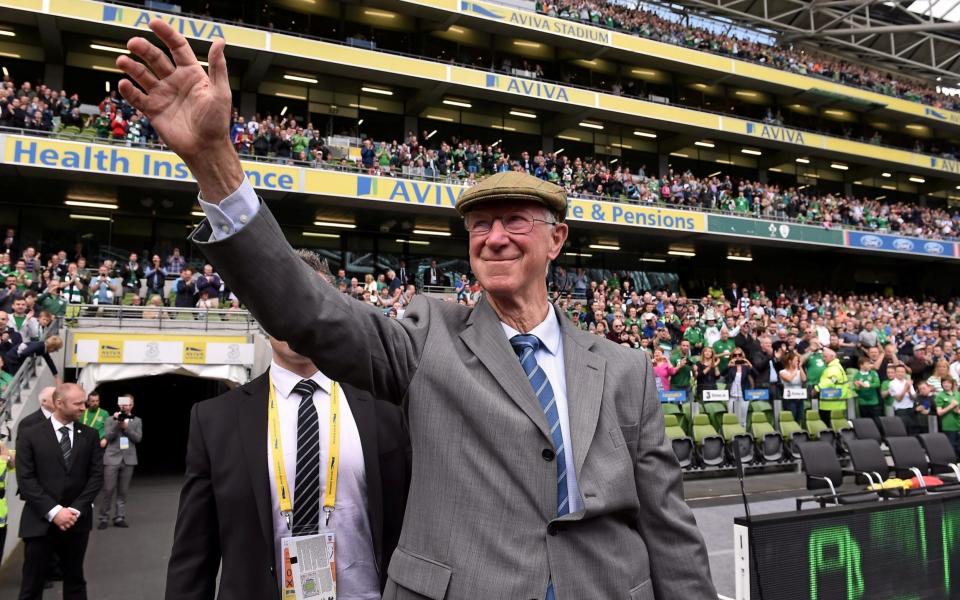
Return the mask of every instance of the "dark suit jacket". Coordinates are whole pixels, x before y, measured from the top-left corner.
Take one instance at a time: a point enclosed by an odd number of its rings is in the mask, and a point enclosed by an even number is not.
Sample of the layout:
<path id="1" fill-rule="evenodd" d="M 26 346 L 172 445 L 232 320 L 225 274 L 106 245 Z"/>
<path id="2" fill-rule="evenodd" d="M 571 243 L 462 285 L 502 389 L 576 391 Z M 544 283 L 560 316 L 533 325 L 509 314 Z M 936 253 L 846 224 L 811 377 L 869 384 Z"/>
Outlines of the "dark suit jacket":
<path id="1" fill-rule="evenodd" d="M 40 409 L 39 409 L 21 418 L 19 423 L 17 432 L 18 438 L 20 430 L 25 430 L 38 423 L 46 422 L 47 418 Z"/>
<path id="2" fill-rule="evenodd" d="M 92 504 L 103 483 L 103 463 L 98 432 L 79 423 L 74 424 L 75 430 L 70 468 L 64 462 L 57 435 L 49 423 L 43 421 L 19 429 L 16 444 L 16 474 L 19 493 L 25 504 L 20 524 L 19 535 L 23 538 L 45 536 L 53 525 L 46 519 L 46 514 L 57 505 L 74 508 L 82 513 L 72 531 L 89 532 L 92 525 Z"/>
<path id="3" fill-rule="evenodd" d="M 18 347 L 11 348 L 3 357 L 4 364 L 3 369 L 11 374 L 15 374 L 24 360 L 30 356 L 39 356 L 45 361 L 52 374 L 56 377 L 58 373 L 55 364 L 50 356 L 46 351 L 45 342 L 41 341 L 28 342 L 25 349 L 21 352 L 18 351 Z"/>
<path id="4" fill-rule="evenodd" d="M 275 560 L 272 504 L 267 459 L 268 377 L 266 373 L 247 384 L 218 397 L 196 405 L 192 412 L 187 454 L 187 471 L 181 498 L 167 578 L 166 599 L 214 599 L 218 569 L 223 563 L 218 597 L 226 599 L 242 598 L 279 599 Z M 399 539 L 409 482 L 409 441 L 399 408 L 348 385 L 343 386 L 361 438 L 365 468 L 369 517 L 382 588 L 385 583 L 388 563 Z"/>
<path id="5" fill-rule="evenodd" d="M 779 362 L 772 356 L 768 355 L 761 351 L 756 351 L 750 358 L 754 370 L 755 384 L 761 386 L 766 386 L 770 383 L 771 377 L 771 360 L 772 362 L 774 381 L 779 382 L 779 378 L 778 374 L 780 367 Z"/>

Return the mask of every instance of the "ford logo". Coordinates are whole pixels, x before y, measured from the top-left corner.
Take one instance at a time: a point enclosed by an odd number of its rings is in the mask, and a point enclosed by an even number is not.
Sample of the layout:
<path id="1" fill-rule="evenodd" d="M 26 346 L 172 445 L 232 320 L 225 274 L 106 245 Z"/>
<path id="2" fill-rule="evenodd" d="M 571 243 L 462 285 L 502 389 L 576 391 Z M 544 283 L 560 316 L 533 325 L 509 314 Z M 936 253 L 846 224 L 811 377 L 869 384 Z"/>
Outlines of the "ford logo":
<path id="1" fill-rule="evenodd" d="M 880 237 L 873 235 L 866 235 L 861 238 L 860 242 L 862 246 L 866 247 L 877 248 L 881 248 L 883 245 L 883 241 Z"/>
<path id="2" fill-rule="evenodd" d="M 911 240 L 900 238 L 896 238 L 893 243 L 893 247 L 898 250 L 905 251 L 912 251 L 914 248 L 914 244 Z"/>
<path id="3" fill-rule="evenodd" d="M 924 244 L 924 251 L 928 253 L 940 255 L 944 253 L 945 249 L 943 245 L 939 243 L 935 242 L 928 242 Z"/>

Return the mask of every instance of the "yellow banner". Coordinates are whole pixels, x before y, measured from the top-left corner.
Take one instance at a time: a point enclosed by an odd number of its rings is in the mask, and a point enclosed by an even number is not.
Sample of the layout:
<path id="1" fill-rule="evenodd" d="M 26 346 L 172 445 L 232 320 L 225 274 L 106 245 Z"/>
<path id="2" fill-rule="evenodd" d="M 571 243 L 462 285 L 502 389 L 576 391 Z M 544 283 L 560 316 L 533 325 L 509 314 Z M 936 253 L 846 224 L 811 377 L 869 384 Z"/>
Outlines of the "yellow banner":
<path id="1" fill-rule="evenodd" d="M 703 213 L 655 207 L 577 198 L 569 198 L 568 203 L 568 218 L 572 220 L 617 225 L 627 225 L 683 232 L 703 232 L 707 230 L 705 217 Z"/>
<path id="2" fill-rule="evenodd" d="M 4 136 L 3 153 L 3 163 L 36 167 L 176 181 L 194 181 L 187 167 L 174 153 L 140 148 L 49 139 L 26 136 L 10 135 Z M 281 191 L 300 191 L 301 169 L 280 164 L 244 161 L 242 167 L 256 188 Z"/>
<path id="3" fill-rule="evenodd" d="M 186 37 L 206 41 L 222 38 L 231 45 L 261 50 L 269 50 L 267 42 L 268 33 L 258 30 L 187 17 L 135 7 L 114 5 L 88 0 L 49 0 L 48 13 L 57 16 L 79 19 L 117 26 L 146 30 L 149 22 L 155 18 L 161 18 Z"/>
<path id="4" fill-rule="evenodd" d="M 239 364 L 242 360 L 241 353 L 253 354 L 246 336 L 184 335 L 172 334 L 79 332 L 72 335 L 73 345 L 69 348 L 68 365 L 82 366 L 90 362 L 114 364 L 174 363 L 193 364 Z"/>

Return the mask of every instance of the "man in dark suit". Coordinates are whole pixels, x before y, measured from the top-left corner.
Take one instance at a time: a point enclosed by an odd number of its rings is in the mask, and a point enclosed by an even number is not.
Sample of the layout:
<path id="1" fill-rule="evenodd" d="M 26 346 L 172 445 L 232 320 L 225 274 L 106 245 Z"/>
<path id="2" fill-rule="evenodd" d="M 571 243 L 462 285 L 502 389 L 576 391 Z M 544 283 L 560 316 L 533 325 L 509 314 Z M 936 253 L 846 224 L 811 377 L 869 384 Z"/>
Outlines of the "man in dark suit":
<path id="1" fill-rule="evenodd" d="M 0 310 L 0 357 L 12 348 L 18 347 L 22 341 L 22 336 L 15 328 L 9 325 L 9 314 Z"/>
<path id="2" fill-rule="evenodd" d="M 308 359 L 293 352 L 286 343 L 270 338 L 274 356 L 270 371 L 243 386 L 193 408 L 187 454 L 187 474 L 182 493 L 166 585 L 166 599 L 214 599 L 218 570 L 222 568 L 219 593 L 220 598 L 280 599 L 280 540 L 290 535 L 285 519 L 279 514 L 274 465 L 269 465 L 268 424 L 268 398 L 272 381 L 279 404 L 281 428 L 289 426 L 290 439 L 281 436 L 289 481 L 301 482 L 296 470 L 298 419 L 296 404 L 301 400 L 289 388 L 300 379 L 329 381 Z M 409 443 L 399 408 L 353 387 L 341 385 L 350 411 L 343 411 L 337 501 L 330 523 L 337 532 L 337 590 L 339 598 L 379 598 L 386 581 L 387 567 L 400 535 L 409 478 Z M 311 253 L 299 252 L 302 259 L 323 275 L 327 274 L 325 262 Z M 284 402 L 294 402 L 290 421 L 284 422 Z M 366 492 L 358 494 L 350 480 L 362 481 Z M 318 408 L 319 422 L 326 424 L 328 409 Z M 292 489 L 294 512 L 299 511 L 296 486 Z M 321 453 L 325 455 L 327 446 L 320 444 Z M 322 385 L 315 395 L 324 395 Z"/>
<path id="3" fill-rule="evenodd" d="M 16 445 L 16 473 L 19 492 L 25 503 L 19 532 L 26 546 L 19 600 L 41 599 L 48 567 L 54 555 L 58 557 L 63 574 L 64 599 L 87 599 L 83 563 L 92 521 L 92 504 L 102 484 L 102 451 L 96 431 L 77 422 L 85 408 L 86 393 L 77 384 L 60 384 L 54 394 L 55 410 L 49 420 L 20 429 Z"/>
<path id="4" fill-rule="evenodd" d="M 755 386 L 769 390 L 771 400 L 776 398 L 781 360 L 784 352 L 782 347 L 774 349 L 772 339 L 765 335 L 759 338 L 759 348 L 754 351 L 750 358 L 755 374 Z"/>
<path id="5" fill-rule="evenodd" d="M 59 336 L 53 335 L 42 341 L 34 341 L 26 343 L 21 343 L 18 347 L 12 348 L 3 356 L 3 369 L 12 375 L 15 375 L 21 364 L 30 356 L 39 356 L 45 361 L 52 375 L 56 378 L 59 375 L 55 365 L 50 355 L 63 347 L 63 341 Z"/>
<path id="6" fill-rule="evenodd" d="M 46 422 L 54 412 L 55 408 L 53 398 L 56 387 L 54 385 L 41 389 L 38 399 L 40 405 L 39 409 L 23 417 L 19 422 L 17 436 L 19 436 L 19 432 L 28 428 L 38 423 Z"/>

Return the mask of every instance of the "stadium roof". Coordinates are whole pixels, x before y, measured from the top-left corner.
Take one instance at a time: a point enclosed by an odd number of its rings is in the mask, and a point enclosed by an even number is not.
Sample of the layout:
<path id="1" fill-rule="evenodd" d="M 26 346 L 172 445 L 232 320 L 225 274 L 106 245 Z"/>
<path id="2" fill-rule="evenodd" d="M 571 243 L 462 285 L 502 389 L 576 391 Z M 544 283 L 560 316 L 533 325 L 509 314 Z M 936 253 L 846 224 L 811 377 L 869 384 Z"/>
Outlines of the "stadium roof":
<path id="1" fill-rule="evenodd" d="M 942 78 L 945 85 L 956 86 L 960 80 L 960 0 L 811 0 L 673 0 L 689 9 L 735 20 L 742 26 L 779 31 L 783 41 L 817 46 L 830 53 L 848 57 L 884 69 L 938 81 Z"/>

